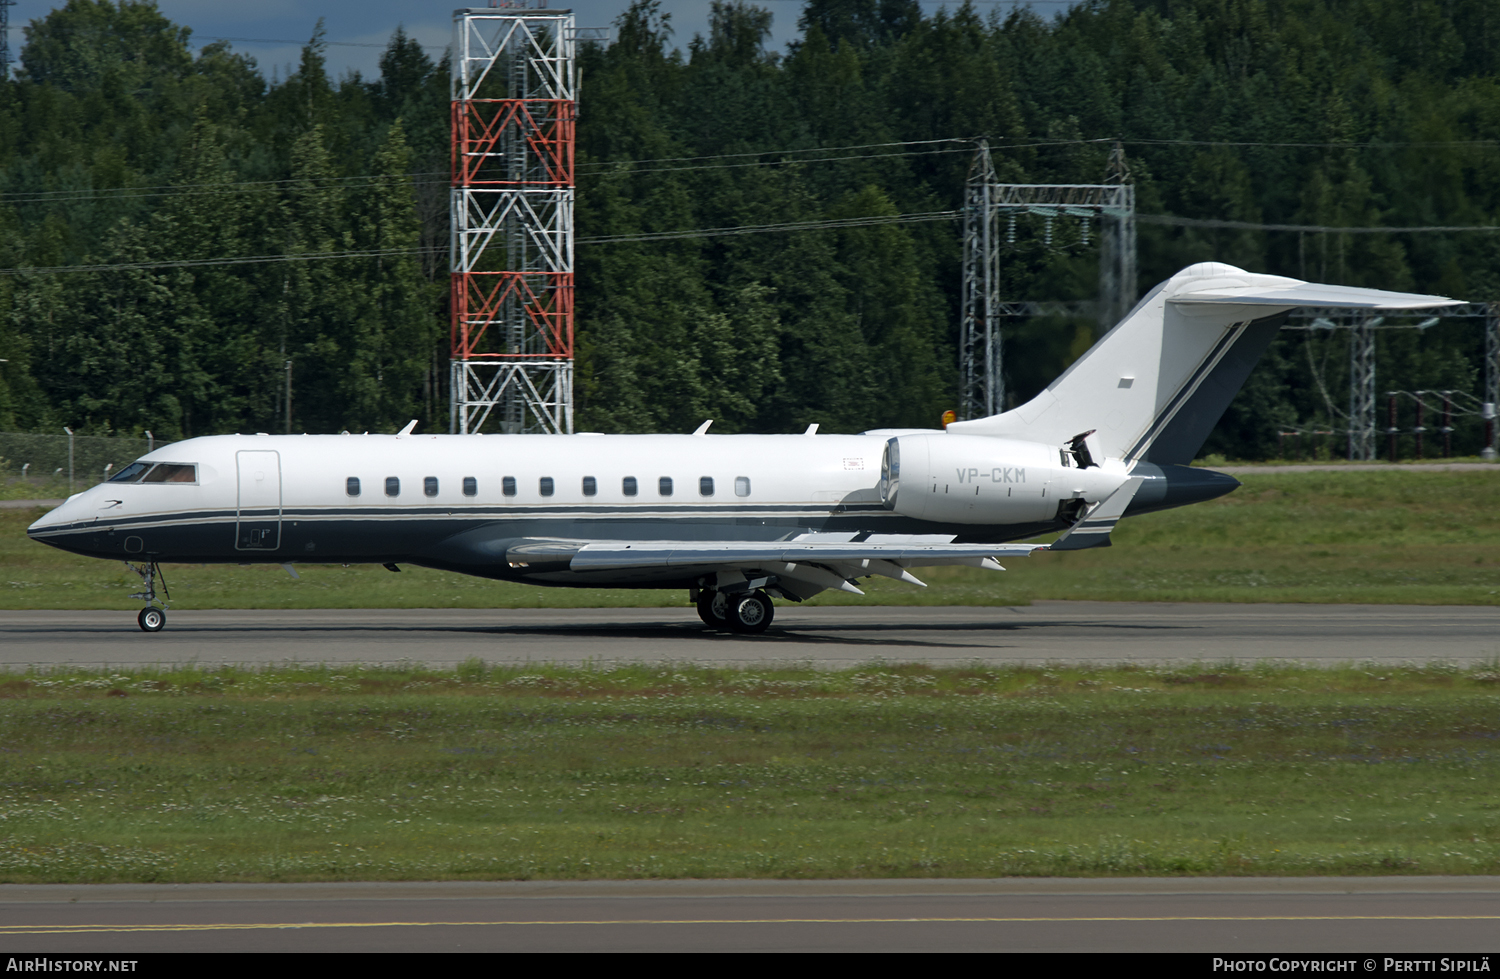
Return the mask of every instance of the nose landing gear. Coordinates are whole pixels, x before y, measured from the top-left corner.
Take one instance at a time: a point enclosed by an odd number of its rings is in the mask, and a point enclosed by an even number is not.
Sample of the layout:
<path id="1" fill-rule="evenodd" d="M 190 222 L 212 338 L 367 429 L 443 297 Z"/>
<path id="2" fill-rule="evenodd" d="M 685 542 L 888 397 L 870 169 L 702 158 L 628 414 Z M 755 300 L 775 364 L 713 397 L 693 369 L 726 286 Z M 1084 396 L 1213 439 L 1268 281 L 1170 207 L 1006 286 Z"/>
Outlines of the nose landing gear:
<path id="1" fill-rule="evenodd" d="M 143 585 L 143 590 L 130 596 L 144 601 L 148 604 L 138 615 L 138 624 L 142 631 L 153 633 L 161 631 L 165 624 L 165 611 L 169 608 L 170 594 L 164 577 L 159 566 L 154 560 L 142 566 L 125 562 L 127 568 L 141 578 Z M 155 585 L 159 578 L 165 601 L 158 600 Z"/>

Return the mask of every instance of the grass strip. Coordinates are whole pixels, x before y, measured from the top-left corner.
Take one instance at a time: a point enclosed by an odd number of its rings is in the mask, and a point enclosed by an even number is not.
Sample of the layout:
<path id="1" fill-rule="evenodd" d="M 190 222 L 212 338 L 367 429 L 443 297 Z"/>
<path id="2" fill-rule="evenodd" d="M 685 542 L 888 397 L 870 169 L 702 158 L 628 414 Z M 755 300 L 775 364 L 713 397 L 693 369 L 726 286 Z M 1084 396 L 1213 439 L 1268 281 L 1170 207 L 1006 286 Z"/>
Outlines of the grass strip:
<path id="1" fill-rule="evenodd" d="M 1189 667 L 937 667 L 879 663 L 851 669 L 495 666 L 473 661 L 453 670 L 338 667 L 32 671 L 0 679 L 0 882 L 403 880 L 574 878 L 795 878 L 1176 875 L 1495 874 L 1500 862 L 1500 667 L 1213 665 Z"/>

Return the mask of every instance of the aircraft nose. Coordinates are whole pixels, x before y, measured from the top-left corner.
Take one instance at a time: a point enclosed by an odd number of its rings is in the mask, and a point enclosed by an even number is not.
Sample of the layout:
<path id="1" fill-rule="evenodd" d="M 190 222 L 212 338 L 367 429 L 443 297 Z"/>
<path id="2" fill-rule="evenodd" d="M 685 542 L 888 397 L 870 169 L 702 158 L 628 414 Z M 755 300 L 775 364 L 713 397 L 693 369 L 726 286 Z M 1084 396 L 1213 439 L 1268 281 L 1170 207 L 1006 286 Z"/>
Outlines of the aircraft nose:
<path id="1" fill-rule="evenodd" d="M 27 529 L 28 536 L 34 537 L 43 532 L 64 522 L 59 516 L 59 511 L 64 508 L 60 506 L 47 512 L 31 524 Z"/>
<path id="2" fill-rule="evenodd" d="M 28 537 L 36 537 L 50 530 L 69 524 L 77 518 L 80 512 L 78 502 L 80 493 L 69 498 L 40 517 L 27 528 Z"/>

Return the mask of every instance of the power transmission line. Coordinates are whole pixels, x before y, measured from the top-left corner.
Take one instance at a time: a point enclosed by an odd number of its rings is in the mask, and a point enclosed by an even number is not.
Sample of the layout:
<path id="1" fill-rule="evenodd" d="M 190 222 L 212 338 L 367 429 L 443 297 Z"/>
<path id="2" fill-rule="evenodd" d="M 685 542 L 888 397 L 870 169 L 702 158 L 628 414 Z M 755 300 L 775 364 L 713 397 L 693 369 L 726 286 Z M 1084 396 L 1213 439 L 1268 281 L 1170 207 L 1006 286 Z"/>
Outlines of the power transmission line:
<path id="1" fill-rule="evenodd" d="M 578 165 L 581 177 L 622 172 L 637 174 L 784 165 L 789 162 L 828 163 L 965 152 L 975 143 L 971 136 L 914 141 L 893 141 L 842 146 L 768 150 L 726 154 L 596 162 Z M 0 203 L 24 204 L 73 202 L 101 198 L 120 200 L 148 198 L 193 193 L 268 192 L 303 182 L 319 187 L 340 186 L 353 187 L 379 181 L 410 179 L 419 187 L 448 183 L 446 171 L 427 171 L 405 174 L 318 178 L 310 181 L 305 178 L 231 182 L 220 184 L 184 184 L 68 191 L 0 192 Z M 1367 143 L 1296 143 L 1175 140 L 1126 140 L 1120 142 L 1132 145 L 1231 146 L 1274 148 L 1299 148 L 1491 146 L 1500 144 L 1500 140 Z M 1113 139 L 1031 140 L 1006 143 L 1002 138 L 991 150 L 1097 145 L 1112 143 Z M 956 144 L 950 148 L 866 154 L 798 160 L 752 158 L 908 147 L 939 146 L 943 144 Z M 1317 226 L 1255 225 L 1262 230 L 1334 230 Z M 746 160 L 750 162 L 719 165 L 657 166 L 653 164 L 698 163 L 719 160 Z M 1464 226 L 1434 226 L 1426 230 L 1474 230 Z M 1239 227 L 1233 224 L 1206 224 L 1202 226 Z M 1372 228 L 1370 232 L 1394 229 Z M 1359 233 L 1357 229 L 1336 229 Z"/>
<path id="2" fill-rule="evenodd" d="M 303 47 L 311 45 L 311 40 L 296 41 L 298 40 L 203 35 L 202 39 L 212 42 L 294 45 Z M 319 42 L 323 45 L 330 46 L 389 49 L 391 43 L 329 41 L 325 39 Z M 430 50 L 447 50 L 447 45 L 420 44 L 408 35 L 406 41 L 419 47 Z M 198 39 L 190 38 L 189 43 Z"/>
<path id="3" fill-rule="evenodd" d="M 214 259 L 195 259 L 153 262 L 117 263 L 36 268 L 0 268 L 0 276 L 55 274 L 74 272 L 146 271 L 155 270 L 284 262 L 377 257 L 398 257 L 447 252 L 444 246 L 395 249 L 358 250 L 232 257 Z"/>
<path id="4" fill-rule="evenodd" d="M 1364 148 L 1492 146 L 1500 145 L 1500 140 L 1492 139 L 1433 141 L 1383 141 L 1373 140 L 1357 142 L 1239 141 L 1215 140 L 1123 138 L 1118 141 L 1126 145 L 1175 145 L 1268 148 L 1331 148 L 1360 149 Z M 1095 143 L 1111 142 L 1115 140 L 1102 138 L 1081 141 Z M 1059 144 L 1078 141 L 1064 141 Z"/>
<path id="5" fill-rule="evenodd" d="M 775 224 L 734 226 L 704 229 L 691 229 L 673 232 L 648 233 L 580 238 L 576 240 L 576 244 L 600 244 L 624 242 L 648 242 L 697 238 L 733 236 L 762 233 L 861 227 L 879 225 L 920 223 L 960 219 L 961 211 L 933 211 L 899 215 L 891 215 L 805 221 Z"/>
<path id="6" fill-rule="evenodd" d="M 414 185 L 447 184 L 448 180 L 426 181 L 414 179 L 420 177 L 447 176 L 444 171 L 405 174 L 373 175 L 351 177 L 293 178 L 277 180 L 161 185 L 69 191 L 16 192 L 0 194 L 0 203 L 22 204 L 33 203 L 65 203 L 102 198 L 113 200 L 139 199 L 172 196 L 187 196 L 266 192 L 287 189 L 299 184 L 307 184 L 316 189 L 329 189 L 338 185 L 356 188 L 360 185 L 384 181 L 397 181 L 411 179 Z"/>
<path id="7" fill-rule="evenodd" d="M 0 269 L 0 275 L 36 275 L 81 272 L 140 271 L 298 261 L 427 255 L 447 252 L 447 247 L 420 247 L 404 249 L 360 250 L 202 259 L 189 259 L 157 262 L 115 263 L 50 267 Z M 626 242 L 647 242 L 697 238 L 736 236 L 748 234 L 862 227 L 881 225 L 918 223 L 957 219 L 961 213 L 956 211 L 936 211 L 908 214 L 829 219 L 761 225 L 747 225 L 668 232 L 605 236 L 577 239 L 577 244 L 604 244 Z"/>
<path id="8" fill-rule="evenodd" d="M 1390 233 L 1433 233 L 1488 232 L 1500 231 L 1500 226 L 1492 225 L 1412 226 L 1373 226 L 1351 227 L 1255 222 L 1180 217 L 1171 215 L 1155 215 L 1139 214 L 1136 219 L 1143 223 L 1171 226 L 1318 233 L 1359 234 Z"/>
<path id="9" fill-rule="evenodd" d="M 302 40 L 203 35 L 192 36 L 190 27 L 186 29 L 190 32 L 184 43 L 189 44 L 209 42 L 292 45 L 306 47 L 312 43 L 312 39 Z M 49 26 L 39 36 L 46 37 L 61 35 L 103 35 L 123 39 L 119 32 L 98 29 L 80 28 L 62 28 Z M 322 38 L 319 43 L 326 46 L 389 49 L 391 43 L 332 41 Z M 447 45 L 422 44 L 407 34 L 407 42 L 429 50 L 447 50 Z M 165 32 L 169 39 L 174 39 L 175 32 Z"/>
<path id="10" fill-rule="evenodd" d="M 787 155 L 826 152 L 840 152 L 876 148 L 918 146 L 948 143 L 963 143 L 971 150 L 976 137 L 951 137 L 925 140 L 894 141 L 826 147 L 815 147 L 796 149 L 780 149 L 684 157 L 663 157 L 629 161 L 615 161 L 619 163 L 647 163 L 692 162 L 710 160 L 747 158 L 775 154 Z"/>
<path id="11" fill-rule="evenodd" d="M 650 168 L 646 169 L 626 169 L 630 164 L 612 164 L 605 163 L 586 165 L 579 168 L 580 175 L 596 175 L 617 172 L 631 174 L 717 170 L 793 164 L 809 164 L 863 160 L 881 160 L 908 157 L 972 152 L 972 144 L 959 147 L 902 152 L 795 160 L 769 160 L 720 164 L 706 164 L 695 166 Z M 777 151 L 769 151 L 763 155 L 772 155 Z"/>
<path id="12" fill-rule="evenodd" d="M 936 222 L 961 219 L 962 211 L 944 210 L 904 214 L 828 219 L 758 225 L 745 225 L 577 238 L 575 244 L 639 243 L 758 234 Z M 31 268 L 0 268 L 0 275 L 29 275 L 184 268 L 315 260 L 440 254 L 444 248 L 422 247 L 407 249 L 359 250 L 135 263 L 120 263 Z M 1161 225 L 1227 227 L 1243 229 L 1338 233 L 1434 233 L 1500 230 L 1497 226 L 1444 226 L 1344 228 L 1334 226 L 1219 222 L 1165 215 L 1137 215 L 1137 220 Z"/>
<path id="13" fill-rule="evenodd" d="M 67 203 L 95 199 L 126 200 L 197 194 L 253 193 L 275 191 L 306 183 L 321 188 L 341 186 L 354 188 L 374 182 L 411 179 L 415 186 L 447 185 L 450 175 L 445 171 L 424 171 L 401 174 L 315 178 L 287 178 L 274 180 L 184 184 L 80 190 L 0 193 L 0 203 L 23 204 Z M 784 165 L 787 160 L 766 160 L 722 166 L 655 167 L 626 171 L 622 169 L 647 164 L 718 160 L 735 160 L 754 157 L 940 144 L 945 143 L 963 144 L 952 148 L 871 154 L 793 161 L 804 163 L 842 162 L 851 160 L 895 158 L 929 154 L 967 151 L 971 141 L 965 138 L 876 143 L 837 147 L 766 151 L 705 156 L 616 161 L 580 165 L 579 173 L 589 175 L 616 172 L 647 173 L 743 167 Z"/>

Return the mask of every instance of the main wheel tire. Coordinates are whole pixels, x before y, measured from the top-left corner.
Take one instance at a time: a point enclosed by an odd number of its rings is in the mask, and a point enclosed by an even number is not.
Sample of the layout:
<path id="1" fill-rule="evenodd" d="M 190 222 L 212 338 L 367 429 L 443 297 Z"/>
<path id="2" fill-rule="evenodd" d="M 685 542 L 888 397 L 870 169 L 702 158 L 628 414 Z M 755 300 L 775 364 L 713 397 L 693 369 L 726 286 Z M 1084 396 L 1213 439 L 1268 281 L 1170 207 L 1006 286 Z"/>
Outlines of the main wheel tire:
<path id="1" fill-rule="evenodd" d="M 165 624 L 165 616 L 163 611 L 152 607 L 147 607 L 138 614 L 138 624 L 143 631 L 153 633 L 161 631 Z"/>
<path id="2" fill-rule="evenodd" d="M 755 634 L 764 632 L 771 623 L 774 615 L 774 606 L 768 595 L 760 590 L 749 595 L 737 596 L 729 603 L 727 618 L 729 628 L 736 633 Z"/>
<path id="3" fill-rule="evenodd" d="M 726 618 L 728 602 L 724 593 L 714 590 L 707 590 L 700 593 L 697 603 L 697 610 L 700 617 L 705 624 L 712 628 L 723 629 L 729 627 Z"/>

